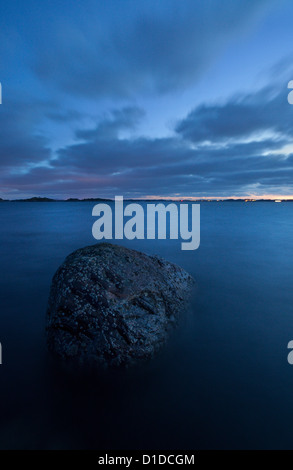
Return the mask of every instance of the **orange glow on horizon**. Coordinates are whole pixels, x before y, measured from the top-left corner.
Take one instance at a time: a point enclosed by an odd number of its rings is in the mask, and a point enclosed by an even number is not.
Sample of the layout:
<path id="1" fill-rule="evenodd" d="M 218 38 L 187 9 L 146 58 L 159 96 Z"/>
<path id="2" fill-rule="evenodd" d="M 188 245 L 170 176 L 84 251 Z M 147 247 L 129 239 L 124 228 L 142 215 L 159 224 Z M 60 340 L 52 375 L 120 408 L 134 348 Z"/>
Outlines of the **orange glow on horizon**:
<path id="1" fill-rule="evenodd" d="M 135 199 L 164 200 L 172 200 L 176 201 L 187 200 L 217 200 L 235 199 L 242 200 L 250 199 L 259 200 L 293 200 L 293 195 L 277 195 L 279 194 L 255 195 L 252 194 L 244 196 L 213 196 L 207 197 L 209 196 L 200 196 L 196 197 L 190 196 L 152 196 L 148 195 L 143 197 L 132 198 Z"/>

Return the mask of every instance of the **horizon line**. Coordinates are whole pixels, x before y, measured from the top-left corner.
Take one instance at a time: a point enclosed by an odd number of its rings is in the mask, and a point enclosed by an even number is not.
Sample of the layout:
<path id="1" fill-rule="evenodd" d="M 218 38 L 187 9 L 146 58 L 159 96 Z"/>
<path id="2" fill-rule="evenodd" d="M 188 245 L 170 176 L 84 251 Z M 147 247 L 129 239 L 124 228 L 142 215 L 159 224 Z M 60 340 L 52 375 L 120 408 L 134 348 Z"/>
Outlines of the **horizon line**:
<path id="1" fill-rule="evenodd" d="M 236 195 L 228 196 L 168 196 L 150 195 L 134 197 L 123 197 L 124 201 L 135 200 L 140 200 L 144 201 L 146 200 L 153 201 L 151 200 L 180 201 L 214 201 L 237 200 L 244 200 L 251 201 L 266 200 L 270 201 L 281 200 L 283 201 L 288 200 L 293 200 L 293 195 L 279 195 L 269 194 L 261 196 L 257 195 L 235 196 Z M 30 196 L 14 199 L 8 199 L 0 198 L 4 202 L 11 202 L 35 200 L 41 199 L 45 199 L 58 202 L 74 200 L 78 201 L 93 200 L 105 200 L 114 201 L 115 197 L 98 196 L 84 197 L 74 197 L 70 196 L 65 198 L 54 197 L 48 196 Z"/>

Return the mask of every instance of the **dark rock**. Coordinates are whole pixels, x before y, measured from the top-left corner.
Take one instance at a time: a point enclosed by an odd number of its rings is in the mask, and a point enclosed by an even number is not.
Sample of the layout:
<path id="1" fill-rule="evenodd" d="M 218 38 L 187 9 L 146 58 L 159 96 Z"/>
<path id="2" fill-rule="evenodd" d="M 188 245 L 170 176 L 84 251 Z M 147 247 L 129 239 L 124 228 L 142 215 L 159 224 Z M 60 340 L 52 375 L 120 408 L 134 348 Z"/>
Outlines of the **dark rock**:
<path id="1" fill-rule="evenodd" d="M 80 364 L 112 366 L 128 365 L 150 358 L 167 339 L 169 331 L 177 322 L 180 313 L 185 306 L 194 285 L 194 279 L 181 268 L 160 258 L 108 243 L 102 243 L 80 249 L 69 255 L 56 273 L 52 282 L 47 315 L 47 339 L 49 349 L 62 358 Z"/>

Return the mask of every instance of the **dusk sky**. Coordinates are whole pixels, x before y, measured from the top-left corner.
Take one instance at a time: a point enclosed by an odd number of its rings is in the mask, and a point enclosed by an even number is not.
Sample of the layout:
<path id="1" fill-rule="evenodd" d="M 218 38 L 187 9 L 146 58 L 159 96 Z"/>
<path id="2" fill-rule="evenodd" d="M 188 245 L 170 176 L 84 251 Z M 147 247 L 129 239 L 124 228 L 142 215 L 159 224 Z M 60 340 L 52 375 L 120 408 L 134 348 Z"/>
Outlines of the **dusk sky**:
<path id="1" fill-rule="evenodd" d="M 2 104 L 0 108 L 0 135 L 1 197 L 9 199 L 36 196 L 61 198 L 76 197 L 142 197 L 151 196 L 238 197 L 272 195 L 293 195 L 293 107 L 288 104 L 288 82 L 293 79 L 293 2 L 289 0 L 94 0 L 71 1 L 67 0 L 11 0 L 0 4 L 0 81 L 2 85 Z"/>

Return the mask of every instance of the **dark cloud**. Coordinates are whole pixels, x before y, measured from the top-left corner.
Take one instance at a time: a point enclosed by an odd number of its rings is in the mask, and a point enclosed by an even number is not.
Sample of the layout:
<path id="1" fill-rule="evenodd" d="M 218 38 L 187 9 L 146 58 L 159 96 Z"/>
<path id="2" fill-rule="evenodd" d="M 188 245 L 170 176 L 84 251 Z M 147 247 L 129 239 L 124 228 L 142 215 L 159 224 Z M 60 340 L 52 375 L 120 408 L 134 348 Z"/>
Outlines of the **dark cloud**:
<path id="1" fill-rule="evenodd" d="M 99 123 L 94 131 L 77 133 L 84 141 L 61 149 L 58 154 L 58 159 L 53 162 L 54 168 L 52 172 L 69 172 L 71 178 L 86 181 L 85 188 L 94 191 L 96 182 L 99 181 L 99 188 L 109 195 L 113 191 L 125 191 L 134 195 L 182 193 L 188 195 L 210 194 L 235 192 L 242 193 L 254 186 L 262 187 L 269 192 L 276 184 L 281 189 L 283 180 L 285 186 L 291 185 L 290 180 L 293 168 L 293 157 L 282 149 L 293 142 L 291 135 L 293 114 L 287 100 L 287 88 L 281 94 L 278 89 L 266 88 L 255 93 L 232 98 L 225 103 L 219 104 L 199 106 L 176 126 L 177 133 L 171 138 L 149 139 L 144 138 L 128 139 L 118 139 L 118 132 L 125 122 L 129 124 L 129 116 L 139 117 L 137 113 L 129 110 L 115 111 L 110 118 Z M 115 130 L 109 133 L 109 126 Z M 131 125 L 136 121 L 130 119 Z"/>
<path id="2" fill-rule="evenodd" d="M 0 162 L 3 169 L 1 183 L 2 192 L 12 193 L 16 188 L 24 194 L 46 195 L 64 197 L 78 196 L 83 197 L 124 195 L 130 197 L 150 195 L 160 195 L 167 196 L 179 194 L 188 196 L 241 195 L 254 191 L 262 193 L 293 191 L 293 157 L 288 146 L 292 144 L 293 107 L 287 103 L 287 82 L 280 86 L 265 88 L 253 93 L 235 96 L 222 103 L 204 104 L 197 107 L 178 123 L 172 138 L 140 138 L 129 137 L 144 116 L 143 110 L 134 106 L 125 106 L 104 114 L 90 129 L 81 126 L 73 131 L 71 143 L 59 148 L 53 155 L 41 131 L 37 132 L 39 120 L 43 117 L 55 123 L 76 126 L 83 121 L 83 114 L 71 111 L 64 106 L 61 110 L 55 102 L 21 100 L 17 102 L 10 99 L 7 106 L 0 106 Z"/>
<path id="3" fill-rule="evenodd" d="M 139 108 L 130 106 L 119 109 L 114 109 L 108 116 L 101 120 L 97 126 L 93 129 L 88 130 L 78 130 L 76 133 L 76 137 L 79 139 L 83 139 L 94 142 L 97 139 L 103 139 L 101 140 L 116 138 L 119 136 L 119 132 L 125 130 L 132 130 L 136 128 L 138 124 L 145 114 L 143 110 Z"/>
<path id="4" fill-rule="evenodd" d="M 62 195 L 67 197 L 71 195 L 90 196 L 102 195 L 111 197 L 119 193 L 126 196 L 167 195 L 181 194 L 192 196 L 244 194 L 252 187 L 262 188 L 263 192 L 269 192 L 275 187 L 292 186 L 293 162 L 293 155 L 286 156 L 282 153 L 275 153 L 277 148 L 282 146 L 285 141 L 278 142 L 267 139 L 262 142 L 251 142 L 247 144 L 233 144 L 222 147 L 204 147 L 199 150 L 188 147 L 184 141 L 175 139 L 163 139 L 107 140 L 99 139 L 71 146 L 62 150 L 58 160 L 52 162 L 52 168 L 41 169 L 37 168 L 26 175 L 14 176 L 3 181 L 5 187 L 9 188 L 11 184 L 25 190 L 41 194 Z"/>
<path id="5" fill-rule="evenodd" d="M 48 147 L 48 143 L 45 137 L 36 132 L 36 125 L 43 111 L 43 107 L 37 103 L 33 104 L 28 100 L 21 100 L 17 101 L 11 100 L 0 106 L 0 167 L 16 171 L 26 166 L 46 161 L 50 158 L 50 151 Z"/>
<path id="6" fill-rule="evenodd" d="M 95 1 L 86 0 L 82 2 L 72 2 L 64 15 L 61 6 L 57 7 L 55 1 L 50 2 L 49 21 L 47 21 L 46 9 L 43 5 L 43 18 L 36 17 L 38 27 L 32 24 L 31 35 L 26 35 L 26 41 L 32 52 L 31 67 L 41 81 L 51 88 L 56 87 L 71 94 L 93 97 L 116 96 L 128 97 L 139 91 L 164 92 L 192 85 L 201 75 L 210 62 L 235 35 L 239 35 L 250 24 L 262 7 L 274 2 L 274 0 L 239 0 L 235 2 L 228 0 L 208 0 L 204 2 L 195 0 L 168 0 L 140 2 L 136 0 L 119 0 Z"/>
<path id="7" fill-rule="evenodd" d="M 54 163 L 56 167 L 60 167 L 75 168 L 81 171 L 97 171 L 99 174 L 116 173 L 135 170 L 137 168 L 147 168 L 173 164 L 181 160 L 186 161 L 187 156 L 191 157 L 192 153 L 187 146 L 176 139 L 147 139 L 143 138 L 133 139 L 114 139 L 110 140 L 100 138 L 93 141 L 92 140 L 83 143 L 70 146 L 59 151 L 59 158 Z"/>
<path id="8" fill-rule="evenodd" d="M 236 97 L 223 104 L 201 105 L 194 110 L 184 119 L 177 124 L 176 131 L 186 139 L 197 144 L 205 141 L 224 142 L 228 139 L 238 139 L 249 138 L 254 135 L 267 131 L 284 136 L 289 138 L 293 131 L 292 108 L 288 106 L 287 97 L 288 93 L 287 86 L 288 81 L 280 86 L 281 92 L 273 88 L 269 88 L 263 89 L 254 94 Z"/>

